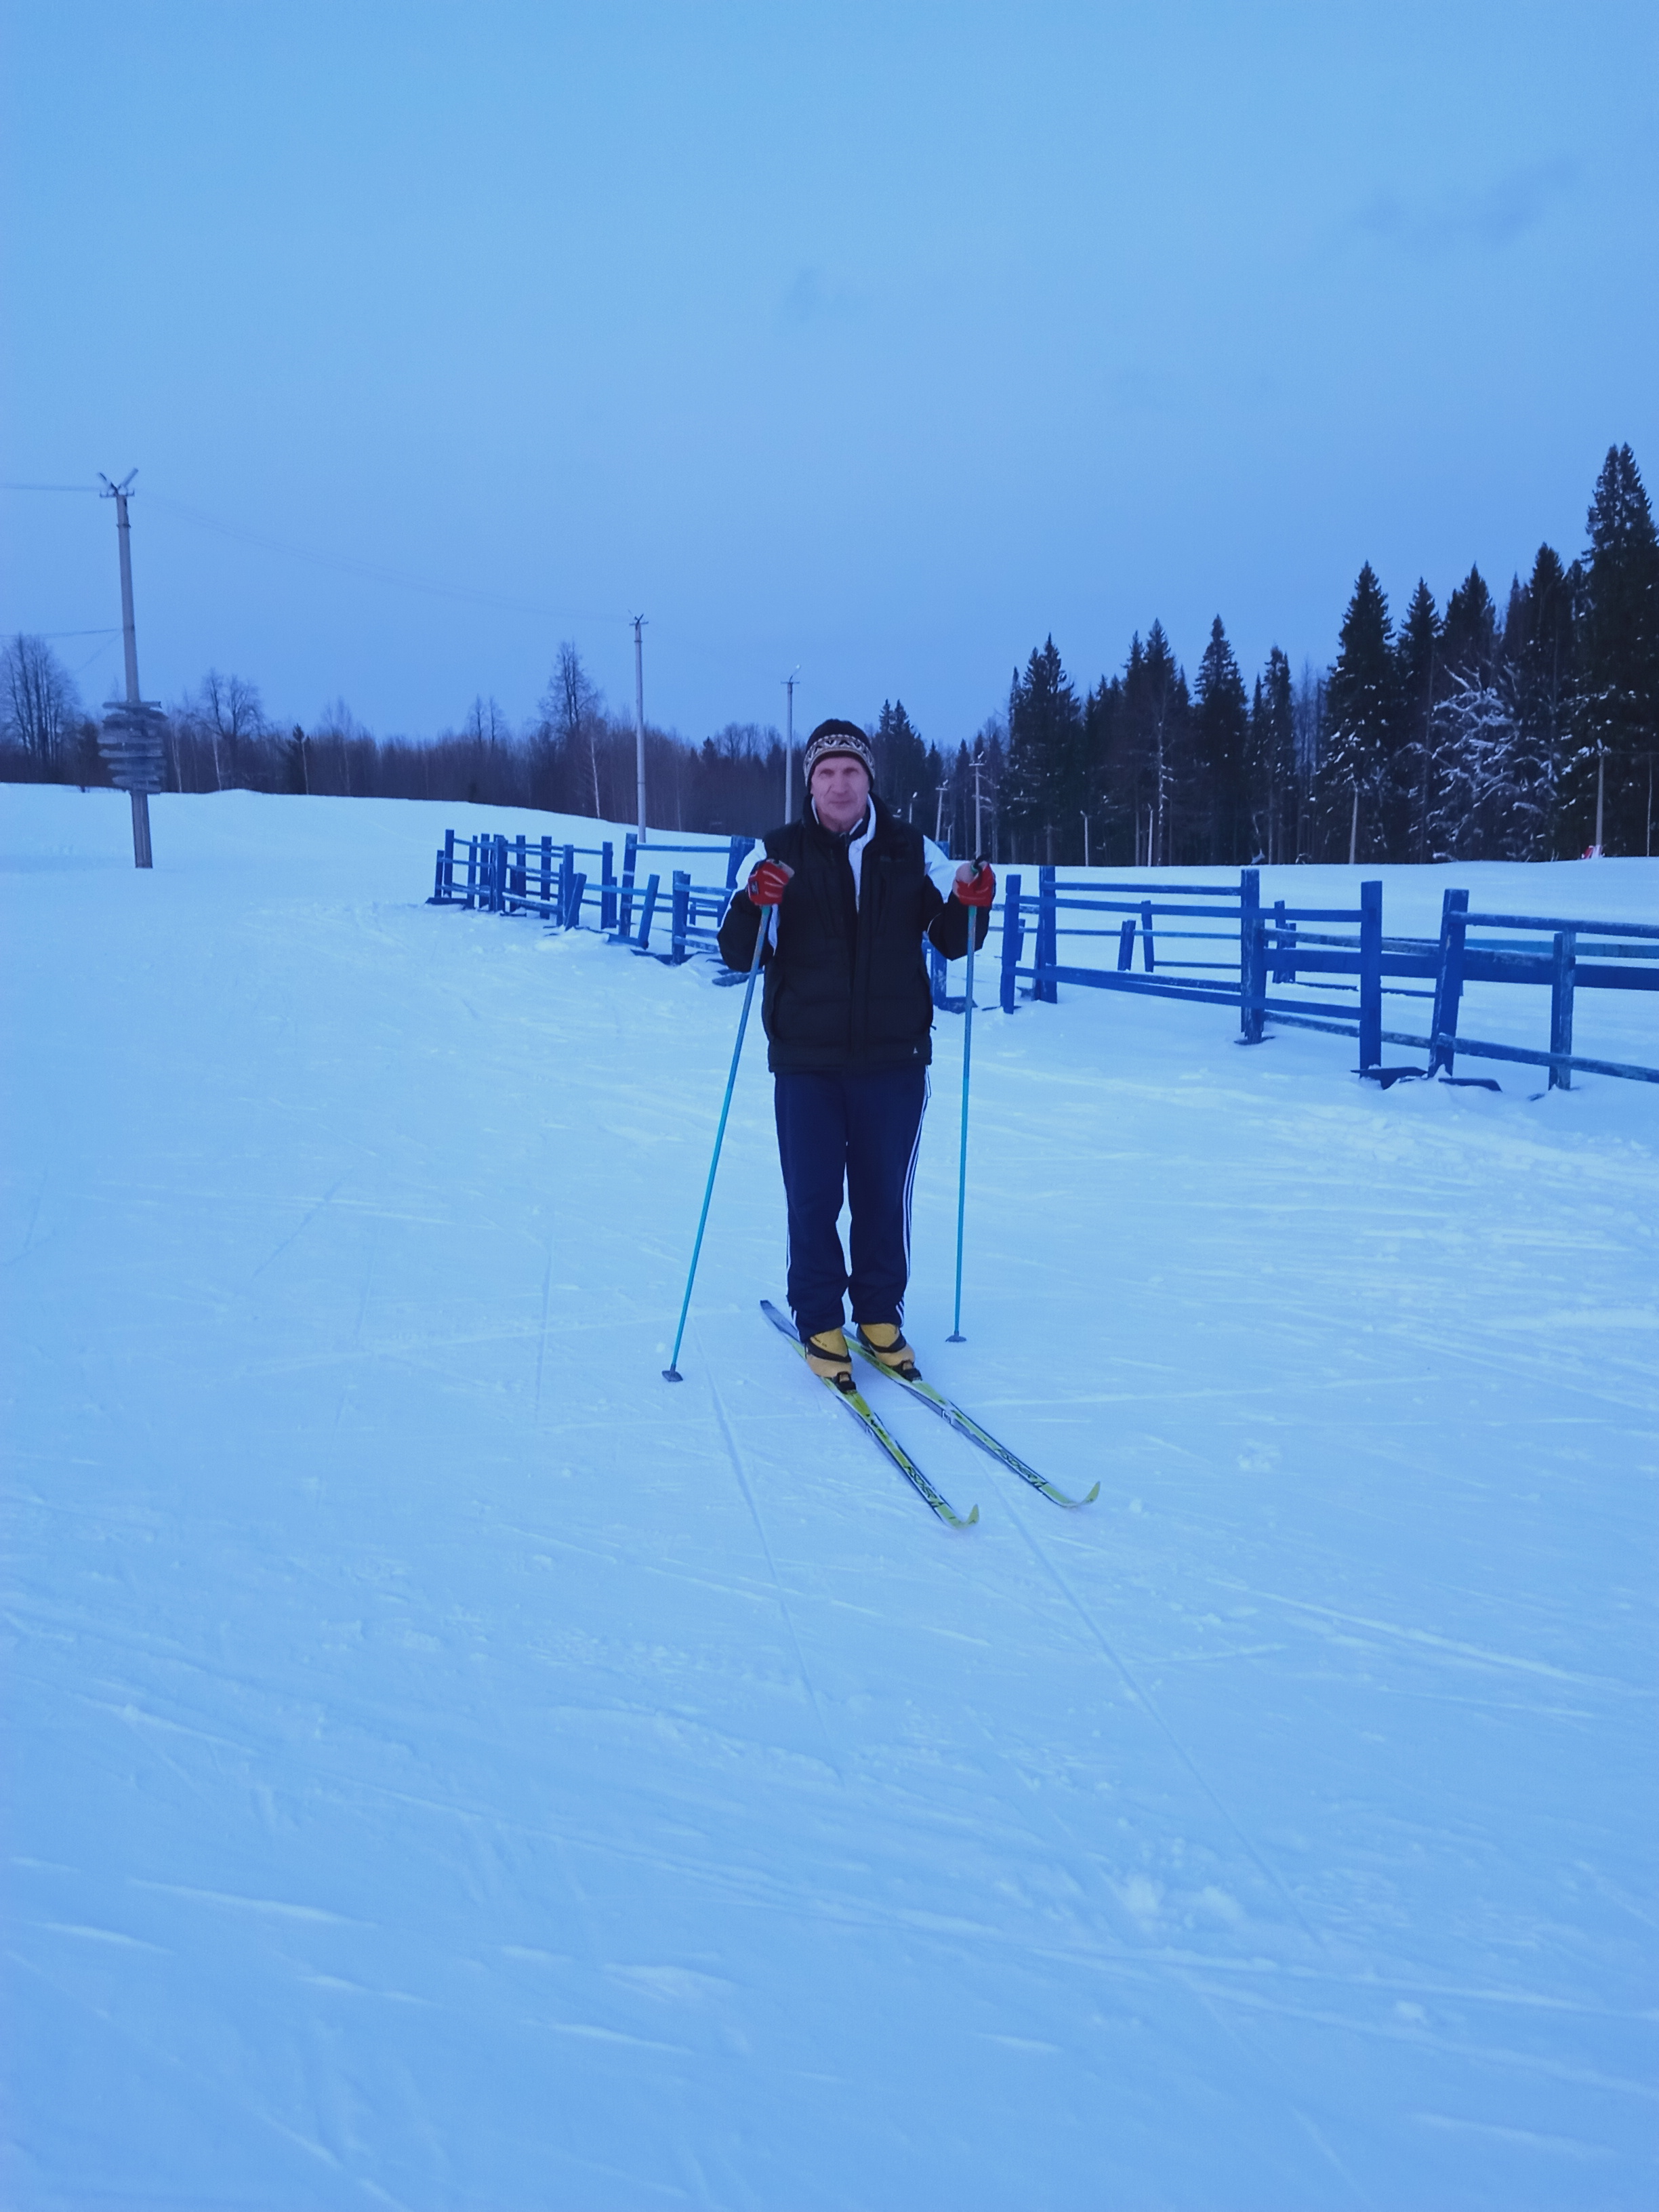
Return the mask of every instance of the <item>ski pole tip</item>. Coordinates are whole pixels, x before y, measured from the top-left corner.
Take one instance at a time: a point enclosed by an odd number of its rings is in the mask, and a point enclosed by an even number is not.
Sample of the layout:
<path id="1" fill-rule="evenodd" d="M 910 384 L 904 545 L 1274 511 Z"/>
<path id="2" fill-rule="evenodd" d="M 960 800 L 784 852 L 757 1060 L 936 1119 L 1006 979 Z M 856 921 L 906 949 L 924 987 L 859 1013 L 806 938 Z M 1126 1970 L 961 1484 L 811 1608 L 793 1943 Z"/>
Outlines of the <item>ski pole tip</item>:
<path id="1" fill-rule="evenodd" d="M 671 1366 L 661 1370 L 663 1377 L 665 1381 L 677 1383 L 683 1382 L 684 1376 L 674 1367 Z"/>
<path id="2" fill-rule="evenodd" d="M 952 1344 L 959 1344 L 966 1341 L 965 1334 L 959 1331 L 956 1331 L 947 1337 L 946 1341 Z"/>

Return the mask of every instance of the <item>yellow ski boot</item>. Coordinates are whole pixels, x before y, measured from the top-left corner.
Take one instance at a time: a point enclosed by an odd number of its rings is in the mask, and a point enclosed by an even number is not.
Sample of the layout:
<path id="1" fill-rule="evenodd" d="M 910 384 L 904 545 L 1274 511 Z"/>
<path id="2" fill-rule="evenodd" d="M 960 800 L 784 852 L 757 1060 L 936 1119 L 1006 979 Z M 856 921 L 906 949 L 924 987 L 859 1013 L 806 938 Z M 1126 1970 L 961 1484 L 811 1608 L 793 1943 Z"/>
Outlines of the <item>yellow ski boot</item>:
<path id="1" fill-rule="evenodd" d="M 810 1335 L 805 1340 L 807 1364 L 812 1371 L 845 1394 L 854 1391 L 851 1354 L 842 1330 L 838 1328 Z"/>
<path id="2" fill-rule="evenodd" d="M 882 1364 L 908 1381 L 919 1379 L 920 1371 L 916 1364 L 913 1348 L 907 1343 L 898 1325 L 886 1322 L 856 1325 L 860 1344 Z"/>

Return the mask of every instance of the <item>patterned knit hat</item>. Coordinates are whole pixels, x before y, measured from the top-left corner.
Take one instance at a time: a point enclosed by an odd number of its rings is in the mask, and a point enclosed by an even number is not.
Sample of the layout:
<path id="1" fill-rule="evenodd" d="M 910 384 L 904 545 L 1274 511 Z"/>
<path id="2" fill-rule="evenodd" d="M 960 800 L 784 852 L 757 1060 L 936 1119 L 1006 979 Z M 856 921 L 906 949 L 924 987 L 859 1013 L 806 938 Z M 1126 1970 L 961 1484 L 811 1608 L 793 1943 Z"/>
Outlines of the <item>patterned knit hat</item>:
<path id="1" fill-rule="evenodd" d="M 809 790 L 815 767 L 824 758 L 838 756 L 850 757 L 860 762 L 873 785 L 875 763 L 872 747 L 866 733 L 854 724 L 842 720 L 827 720 L 815 727 L 808 738 L 805 756 L 805 777 Z"/>

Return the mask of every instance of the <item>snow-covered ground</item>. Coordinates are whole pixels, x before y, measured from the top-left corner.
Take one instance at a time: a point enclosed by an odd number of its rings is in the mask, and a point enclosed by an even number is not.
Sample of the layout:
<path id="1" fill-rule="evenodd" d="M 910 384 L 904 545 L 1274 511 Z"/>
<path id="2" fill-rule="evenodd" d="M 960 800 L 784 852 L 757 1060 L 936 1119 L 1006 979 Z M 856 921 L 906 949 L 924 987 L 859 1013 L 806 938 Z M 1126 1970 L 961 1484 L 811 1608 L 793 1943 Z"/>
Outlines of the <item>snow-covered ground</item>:
<path id="1" fill-rule="evenodd" d="M 1655 1565 L 1659 1437 L 1659 1090 L 1597 1079 L 1540 1100 L 1534 1072 L 1492 1066 L 1504 1092 L 1358 1085 L 1344 1039 L 1301 1032 L 1240 1051 L 1227 1012 L 1081 993 L 978 1020 L 965 1347 L 949 1330 L 959 1023 L 944 1019 L 918 1194 L 911 1331 L 927 1368 L 1092 1508 L 1063 1515 L 902 1402 L 890 1419 L 976 1528 L 944 1530 L 763 1324 L 756 1301 L 781 1287 L 782 1224 L 758 1035 L 741 1078 L 678 1390 L 661 1382 L 738 1005 L 710 974 L 422 902 L 441 829 L 498 819 L 459 807 L 228 796 L 155 802 L 155 874 L 132 871 L 124 799 L 0 787 L 5 1054 L 7 2099 L 0 2193 L 8 2206 L 875 2208 L 1645 2206 L 1659 2200 Z M 1388 927 L 1433 928 L 1441 886 L 1614 919 L 1659 915 L 1659 863 L 1389 875 Z M 1652 1060 L 1659 1038 L 1584 1000 L 1579 1035 Z M 1297 871 L 1266 891 L 1325 896 L 1348 872 Z"/>

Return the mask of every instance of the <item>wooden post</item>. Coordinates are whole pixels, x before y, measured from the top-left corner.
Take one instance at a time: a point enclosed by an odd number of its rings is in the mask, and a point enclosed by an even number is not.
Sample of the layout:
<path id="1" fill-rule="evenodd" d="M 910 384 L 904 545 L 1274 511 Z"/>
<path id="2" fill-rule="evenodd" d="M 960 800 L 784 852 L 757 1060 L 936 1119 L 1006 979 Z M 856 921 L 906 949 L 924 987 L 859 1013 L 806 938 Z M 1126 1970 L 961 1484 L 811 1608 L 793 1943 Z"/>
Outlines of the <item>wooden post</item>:
<path id="1" fill-rule="evenodd" d="M 600 928 L 607 933 L 615 928 L 617 917 L 616 884 L 614 872 L 614 850 L 612 843 L 607 840 L 601 847 Z"/>
<path id="2" fill-rule="evenodd" d="M 1144 901 L 1140 908 L 1142 940 L 1143 969 L 1146 974 L 1154 973 L 1153 909 L 1151 901 Z"/>
<path id="3" fill-rule="evenodd" d="M 1005 1013 L 1012 1014 L 1017 1008 L 1018 967 L 1023 942 L 1021 882 L 1019 873 L 1011 873 L 1005 878 L 1005 886 L 1000 981 L 1000 1004 Z"/>
<path id="4" fill-rule="evenodd" d="M 1449 1076 L 1453 1071 L 1463 973 L 1468 891 L 1449 889 L 1444 892 L 1431 1030 L 1430 1073 L 1443 1072 Z"/>
<path id="5" fill-rule="evenodd" d="M 1550 1050 L 1553 1054 L 1571 1055 L 1572 1045 L 1577 932 L 1570 930 L 1555 932 L 1553 941 L 1553 969 L 1552 979 L 1551 1030 Z M 1571 1089 L 1571 1067 L 1551 1062 L 1548 1088 Z"/>
<path id="6" fill-rule="evenodd" d="M 1125 916 L 1120 930 L 1117 964 L 1118 973 L 1127 972 L 1132 969 L 1136 925 L 1133 916 Z"/>
<path id="7" fill-rule="evenodd" d="M 688 872 L 673 871 L 672 882 L 671 964 L 683 964 L 687 957 L 686 934 L 689 921 L 690 889 L 690 878 Z"/>
<path id="8" fill-rule="evenodd" d="M 648 951 L 650 931 L 659 892 L 659 877 L 654 873 L 649 877 L 646 885 L 640 922 L 637 949 L 642 951 Z"/>
<path id="9" fill-rule="evenodd" d="M 1039 899 L 1034 997 L 1044 1003 L 1057 1003 L 1057 986 L 1052 972 L 1057 963 L 1057 916 L 1055 871 L 1053 865 L 1044 864 L 1039 870 Z"/>
<path id="10" fill-rule="evenodd" d="M 1380 1066 L 1382 1046 L 1382 886 L 1380 879 L 1360 884 L 1359 1001 L 1359 1047 L 1361 1072 Z"/>
<path id="11" fill-rule="evenodd" d="M 625 837 L 623 864 L 618 925 L 619 935 L 623 941 L 629 940 L 638 840 L 635 833 L 629 831 Z"/>
<path id="12" fill-rule="evenodd" d="M 1261 927 L 1259 870 L 1246 866 L 1240 871 L 1239 990 L 1240 1000 L 1240 1041 L 1252 1045 L 1263 1040 L 1263 1016 L 1261 1004 L 1266 980 L 1257 981 L 1265 942 Z"/>

